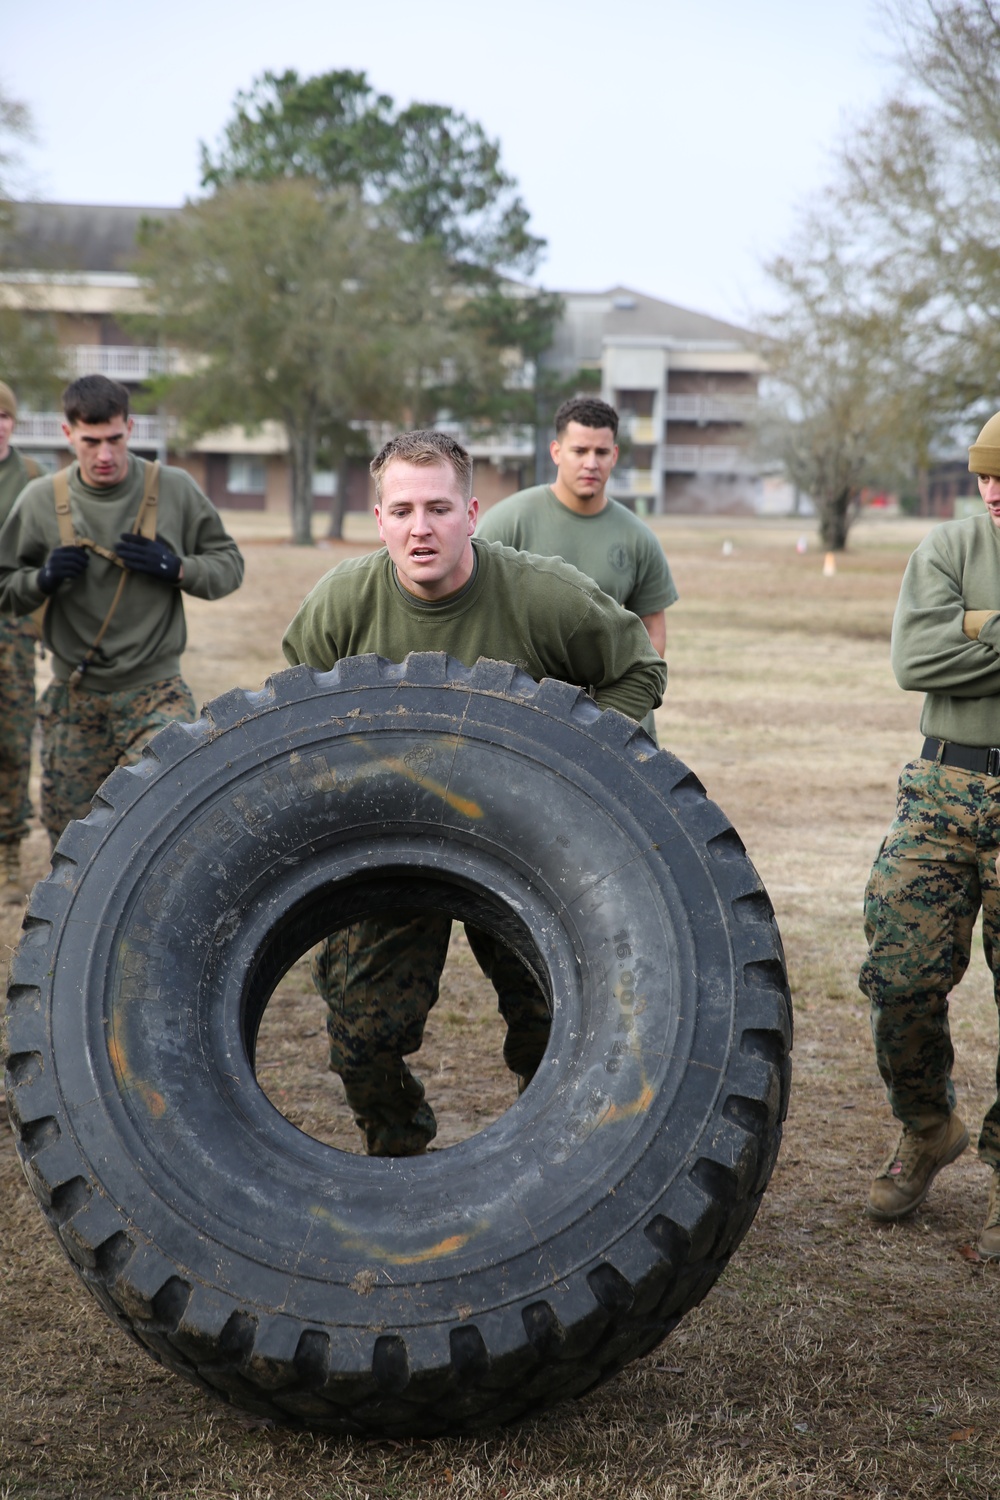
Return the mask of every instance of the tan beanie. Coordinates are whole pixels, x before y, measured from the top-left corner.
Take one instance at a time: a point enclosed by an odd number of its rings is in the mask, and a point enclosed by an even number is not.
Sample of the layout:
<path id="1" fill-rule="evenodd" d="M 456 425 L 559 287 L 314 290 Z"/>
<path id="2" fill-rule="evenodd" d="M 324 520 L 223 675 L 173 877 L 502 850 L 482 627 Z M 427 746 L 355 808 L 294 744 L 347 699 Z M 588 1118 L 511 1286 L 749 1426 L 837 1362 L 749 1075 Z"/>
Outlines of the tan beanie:
<path id="1" fill-rule="evenodd" d="M 976 474 L 1000 476 L 1000 412 L 988 420 L 974 443 L 969 450 L 969 470 Z"/>
<path id="2" fill-rule="evenodd" d="M 16 419 L 17 415 L 17 402 L 13 390 L 4 382 L 0 380 L 0 411 Z"/>

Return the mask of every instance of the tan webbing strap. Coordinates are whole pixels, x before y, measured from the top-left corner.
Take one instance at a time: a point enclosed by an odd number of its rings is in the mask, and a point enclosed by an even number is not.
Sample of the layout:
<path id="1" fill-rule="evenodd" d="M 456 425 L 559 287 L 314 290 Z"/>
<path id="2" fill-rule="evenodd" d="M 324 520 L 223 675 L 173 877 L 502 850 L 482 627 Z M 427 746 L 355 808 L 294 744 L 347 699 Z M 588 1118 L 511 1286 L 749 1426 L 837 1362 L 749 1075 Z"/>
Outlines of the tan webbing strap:
<path id="1" fill-rule="evenodd" d="M 53 487 L 55 507 L 61 545 L 72 545 L 76 543 L 71 514 L 68 475 L 68 468 L 62 468 L 53 475 Z"/>
<path id="2" fill-rule="evenodd" d="M 68 522 L 70 542 L 65 541 L 64 523 L 59 510 L 59 496 L 57 492 L 56 507 L 61 539 L 64 545 L 74 544 L 89 548 L 99 555 L 115 563 L 122 571 L 109 609 L 93 642 L 67 681 L 71 688 L 79 685 L 106 633 L 122 597 L 129 574 L 121 559 L 88 538 L 78 539 L 74 536 L 71 517 Z M 141 503 L 131 530 L 150 539 L 155 539 L 160 462 L 155 461 L 147 466 Z M 69 511 L 68 477 L 64 485 L 67 516 Z"/>
<path id="3" fill-rule="evenodd" d="M 143 497 L 133 530 L 141 534 L 148 539 L 155 540 L 157 515 L 158 487 L 160 464 L 158 460 L 147 466 L 144 485 Z"/>
<path id="4" fill-rule="evenodd" d="M 68 477 L 68 469 L 62 469 L 53 476 L 55 506 L 61 545 L 77 545 L 92 551 L 124 571 L 125 565 L 115 552 L 105 548 L 88 537 L 78 538 L 74 532 L 71 513 Z M 160 463 L 156 461 L 146 467 L 142 500 L 132 530 L 150 539 L 155 539 Z"/>
<path id="5" fill-rule="evenodd" d="M 68 468 L 62 468 L 53 474 L 53 489 L 55 508 L 61 545 L 75 545 L 76 539 L 71 516 L 68 477 Z M 41 639 L 43 632 L 43 624 L 50 600 L 46 599 L 42 605 L 29 616 L 35 630 Z"/>
<path id="6" fill-rule="evenodd" d="M 127 572 L 123 570 L 119 579 L 113 599 L 106 616 L 94 640 L 75 669 L 70 675 L 68 682 L 70 688 L 78 686 L 90 664 L 110 624 L 122 596 L 128 576 Z"/>

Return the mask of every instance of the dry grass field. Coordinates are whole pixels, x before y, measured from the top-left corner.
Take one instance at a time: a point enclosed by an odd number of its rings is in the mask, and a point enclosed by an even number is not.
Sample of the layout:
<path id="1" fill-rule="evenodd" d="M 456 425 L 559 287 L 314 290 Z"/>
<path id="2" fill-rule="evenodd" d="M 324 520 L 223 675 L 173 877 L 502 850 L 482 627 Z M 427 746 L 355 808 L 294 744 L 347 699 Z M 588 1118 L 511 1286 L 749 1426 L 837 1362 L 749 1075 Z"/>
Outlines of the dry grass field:
<path id="1" fill-rule="evenodd" d="M 979 1262 L 973 1247 L 984 1211 L 987 1174 L 971 1152 L 945 1174 L 910 1222 L 878 1228 L 862 1212 L 869 1177 L 895 1136 L 871 1057 L 865 1005 L 854 984 L 863 949 L 859 907 L 868 866 L 890 816 L 898 767 L 919 748 L 918 700 L 897 691 L 888 666 L 889 624 L 904 562 L 923 529 L 910 521 L 859 524 L 834 577 L 824 577 L 814 542 L 803 556 L 794 548 L 802 523 L 717 521 L 660 526 L 682 596 L 668 618 L 669 694 L 658 716 L 661 741 L 692 766 L 741 833 L 778 909 L 797 1014 L 792 1105 L 780 1160 L 757 1220 L 720 1283 L 659 1350 L 583 1400 L 477 1440 L 346 1442 L 278 1428 L 225 1407 L 160 1368 L 122 1337 L 77 1282 L 23 1182 L 10 1135 L 1 1133 L 2 1249 L 0 1260 L 0 1500 L 153 1496 L 182 1500 L 735 1500 L 777 1497 L 1000 1497 L 997 1336 L 1000 1267 Z M 229 518 L 246 545 L 247 584 L 231 601 L 191 605 L 187 675 L 200 702 L 235 683 L 252 687 L 280 663 L 279 634 L 303 593 L 334 560 L 363 544 L 297 551 L 243 517 Z M 419 1065 L 440 1108 L 443 1143 L 469 1133 L 509 1098 L 489 1005 L 466 953 L 457 946 Z M 351 1144 L 331 1077 L 323 1071 L 322 1017 L 301 964 L 284 982 L 269 1011 L 259 1057 L 261 1083 L 288 1116 L 316 1135 Z M 990 1099 L 998 1027 L 989 978 L 979 955 L 953 1006 L 957 1083 L 963 1115 L 976 1124 Z M 20 910 L 0 909 L 0 939 L 15 943 Z M 31 839 L 32 874 L 45 873 L 42 834 Z M 468 1088 L 469 1058 L 483 1082 Z"/>

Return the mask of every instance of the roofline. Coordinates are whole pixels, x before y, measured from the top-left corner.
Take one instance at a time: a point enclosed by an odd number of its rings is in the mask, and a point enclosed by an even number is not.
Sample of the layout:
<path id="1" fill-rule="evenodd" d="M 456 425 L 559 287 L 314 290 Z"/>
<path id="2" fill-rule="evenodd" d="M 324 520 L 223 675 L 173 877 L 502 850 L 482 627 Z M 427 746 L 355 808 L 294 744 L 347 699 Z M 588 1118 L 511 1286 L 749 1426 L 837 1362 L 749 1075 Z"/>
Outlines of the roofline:
<path id="1" fill-rule="evenodd" d="M 2 270 L 0 274 L 0 283 L 28 285 L 65 286 L 88 286 L 131 289 L 144 287 L 148 284 L 134 273 L 103 271 L 74 272 L 68 271 L 12 271 Z"/>
<path id="2" fill-rule="evenodd" d="M 22 208 L 77 208 L 86 210 L 105 209 L 116 211 L 121 210 L 154 213 L 177 213 L 185 205 L 114 204 L 91 202 L 85 203 L 38 199 L 16 199 L 8 200 L 9 206 L 15 209 Z"/>
<path id="3" fill-rule="evenodd" d="M 615 346 L 619 347 L 664 348 L 691 351 L 720 352 L 729 351 L 743 354 L 747 352 L 746 344 L 733 340 L 711 340 L 679 337 L 675 335 L 621 335 L 605 334 L 602 339 L 602 347 Z"/>

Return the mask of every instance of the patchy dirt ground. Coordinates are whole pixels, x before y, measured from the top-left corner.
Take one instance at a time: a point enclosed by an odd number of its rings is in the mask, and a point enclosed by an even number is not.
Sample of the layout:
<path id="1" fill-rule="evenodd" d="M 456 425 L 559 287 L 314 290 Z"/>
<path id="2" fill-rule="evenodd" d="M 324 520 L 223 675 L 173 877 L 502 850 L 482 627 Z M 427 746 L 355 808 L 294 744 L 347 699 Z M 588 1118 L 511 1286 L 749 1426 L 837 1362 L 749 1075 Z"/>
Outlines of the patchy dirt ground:
<path id="1" fill-rule="evenodd" d="M 1 1253 L 0 1498 L 164 1496 L 177 1500 L 426 1500 L 440 1496 L 501 1500 L 783 1497 L 1000 1497 L 996 1338 L 1000 1267 L 980 1263 L 972 1250 L 984 1210 L 987 1173 L 970 1152 L 940 1177 L 927 1203 L 905 1224 L 877 1228 L 862 1213 L 868 1178 L 895 1137 L 872 1061 L 865 1006 L 854 984 L 863 949 L 859 903 L 869 864 L 890 816 L 898 766 L 918 749 L 918 701 L 897 691 L 888 668 L 888 627 L 903 565 L 922 528 L 912 523 L 862 525 L 834 578 L 823 577 L 817 552 L 795 553 L 799 525 L 721 521 L 660 526 L 682 596 L 667 618 L 670 688 L 659 717 L 661 741 L 691 765 L 740 831 L 775 903 L 788 954 L 797 1024 L 792 1108 L 779 1165 L 757 1220 L 720 1283 L 660 1349 L 587 1398 L 480 1440 L 391 1443 L 338 1441 L 277 1429 L 222 1406 L 154 1364 L 120 1335 L 78 1283 L 24 1184 L 9 1134 L 0 1135 Z M 252 688 L 281 663 L 277 640 L 302 594 L 346 549 L 296 551 L 234 516 L 247 547 L 247 585 L 231 601 L 191 605 L 187 674 L 200 702 L 236 683 Z M 470 954 L 456 942 L 420 1066 L 442 1121 L 441 1144 L 468 1134 L 511 1101 L 511 1085 L 499 1059 L 499 1029 Z M 292 1120 L 319 1137 L 351 1146 L 354 1135 L 324 1065 L 323 1018 L 302 963 L 286 977 L 265 1018 L 258 1059 L 261 1085 Z M 990 982 L 980 956 L 953 1003 L 960 1109 L 975 1126 L 991 1098 L 998 1026 Z M 34 834 L 28 853 L 32 876 L 45 873 L 45 840 Z M 20 911 L 0 909 L 0 940 L 15 943 Z"/>

